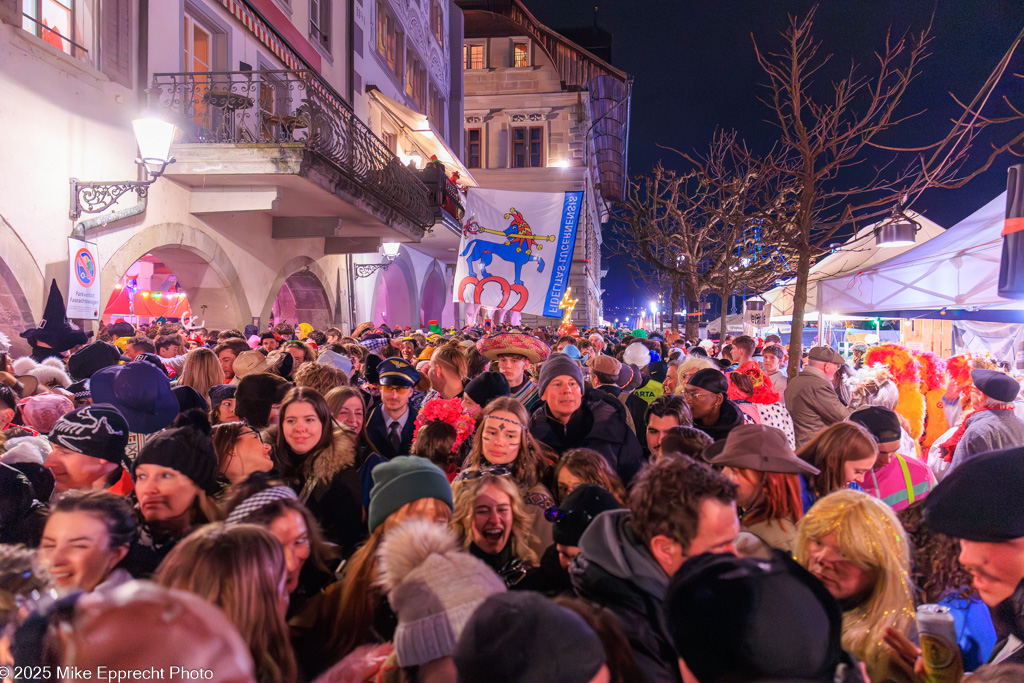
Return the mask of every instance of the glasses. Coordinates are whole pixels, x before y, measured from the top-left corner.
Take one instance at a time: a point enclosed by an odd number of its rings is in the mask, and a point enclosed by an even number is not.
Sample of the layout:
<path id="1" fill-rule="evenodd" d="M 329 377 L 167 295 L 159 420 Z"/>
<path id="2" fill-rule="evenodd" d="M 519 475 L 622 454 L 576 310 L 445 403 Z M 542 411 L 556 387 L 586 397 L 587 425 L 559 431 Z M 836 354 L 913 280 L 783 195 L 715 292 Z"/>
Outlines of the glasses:
<path id="1" fill-rule="evenodd" d="M 508 467 L 504 465 L 499 465 L 487 468 L 468 470 L 464 470 L 459 474 L 458 479 L 464 481 L 472 481 L 487 476 L 503 477 L 512 475 L 512 470 Z"/>
<path id="2" fill-rule="evenodd" d="M 394 393 L 400 395 L 404 395 L 410 392 L 412 388 L 408 386 L 388 385 L 381 385 L 381 392 Z"/>
<path id="3" fill-rule="evenodd" d="M 683 392 L 684 400 L 690 401 L 694 401 L 703 397 L 697 390 L 688 390 Z"/>

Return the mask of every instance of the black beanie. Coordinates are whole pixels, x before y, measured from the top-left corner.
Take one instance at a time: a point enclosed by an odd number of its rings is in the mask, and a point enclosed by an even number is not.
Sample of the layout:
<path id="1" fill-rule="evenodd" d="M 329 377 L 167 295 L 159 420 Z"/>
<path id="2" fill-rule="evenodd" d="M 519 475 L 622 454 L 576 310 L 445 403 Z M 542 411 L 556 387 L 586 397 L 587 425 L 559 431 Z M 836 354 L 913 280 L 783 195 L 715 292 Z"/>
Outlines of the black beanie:
<path id="1" fill-rule="evenodd" d="M 72 379 L 80 381 L 90 378 L 93 374 L 101 368 L 117 364 L 121 358 L 120 350 L 112 344 L 100 340 L 86 345 L 73 354 L 68 358 L 67 365 L 68 372 Z"/>
<path id="2" fill-rule="evenodd" d="M 177 400 L 179 408 L 179 415 L 193 409 L 199 409 L 205 411 L 209 410 L 209 405 L 205 398 L 197 391 L 193 387 L 186 385 L 179 385 L 172 387 L 172 392 Z"/>
<path id="3" fill-rule="evenodd" d="M 257 373 L 242 377 L 239 381 L 235 394 L 235 413 L 237 417 L 245 421 L 251 426 L 258 429 L 268 426 L 270 413 L 273 405 L 279 403 L 292 385 L 285 379 L 276 375 L 268 373 Z"/>
<path id="4" fill-rule="evenodd" d="M 218 460 L 209 435 L 202 430 L 200 424 L 169 428 L 159 432 L 146 442 L 133 464 L 133 476 L 137 477 L 137 472 L 140 465 L 157 465 L 175 470 L 188 477 L 199 488 L 211 495 L 217 492 Z M 205 424 L 209 432 L 209 422 Z"/>
<path id="5" fill-rule="evenodd" d="M 488 371 L 481 374 L 468 383 L 463 391 L 479 406 L 484 407 L 494 398 L 510 396 L 510 388 L 507 378 L 499 372 L 492 372 Z"/>
<path id="6" fill-rule="evenodd" d="M 568 546 L 578 546 L 581 537 L 593 519 L 603 511 L 621 509 L 621 504 L 610 492 L 595 484 L 580 484 L 565 499 L 554 513 L 553 539 L 556 544 Z"/>
<path id="7" fill-rule="evenodd" d="M 129 425 L 122 413 L 114 405 L 98 403 L 80 407 L 60 417 L 50 430 L 48 437 L 50 444 L 92 457 L 123 465 L 126 460 L 126 450 L 129 440 Z"/>
<path id="8" fill-rule="evenodd" d="M 687 386 L 693 386 L 707 391 L 714 394 L 719 394 L 726 395 L 728 391 L 728 381 L 723 373 L 714 369 L 706 368 L 700 370 L 693 374 L 687 382 Z"/>

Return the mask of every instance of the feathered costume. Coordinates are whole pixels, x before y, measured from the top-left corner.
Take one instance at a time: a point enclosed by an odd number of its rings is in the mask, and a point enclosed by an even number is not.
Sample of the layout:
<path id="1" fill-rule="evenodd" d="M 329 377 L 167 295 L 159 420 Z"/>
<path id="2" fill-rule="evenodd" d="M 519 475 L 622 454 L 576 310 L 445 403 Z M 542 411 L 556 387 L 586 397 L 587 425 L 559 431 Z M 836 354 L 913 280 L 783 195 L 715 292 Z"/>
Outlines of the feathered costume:
<path id="1" fill-rule="evenodd" d="M 942 398 L 945 392 L 949 381 L 946 368 L 946 363 L 937 354 L 930 352 L 914 352 L 921 370 L 921 390 L 925 397 L 926 403 L 926 410 L 924 431 L 919 441 L 922 448 L 922 453 L 928 453 L 933 441 L 949 429 L 943 406 Z"/>
<path id="2" fill-rule="evenodd" d="M 886 366 L 892 374 L 896 382 L 899 394 L 899 400 L 895 411 L 908 422 L 908 431 L 915 440 L 920 439 L 924 431 L 924 423 L 926 408 L 925 397 L 921 390 L 921 372 L 918 361 L 910 350 L 901 345 L 893 343 L 887 343 L 869 348 L 864 357 L 865 364 L 870 365 L 880 363 Z"/>

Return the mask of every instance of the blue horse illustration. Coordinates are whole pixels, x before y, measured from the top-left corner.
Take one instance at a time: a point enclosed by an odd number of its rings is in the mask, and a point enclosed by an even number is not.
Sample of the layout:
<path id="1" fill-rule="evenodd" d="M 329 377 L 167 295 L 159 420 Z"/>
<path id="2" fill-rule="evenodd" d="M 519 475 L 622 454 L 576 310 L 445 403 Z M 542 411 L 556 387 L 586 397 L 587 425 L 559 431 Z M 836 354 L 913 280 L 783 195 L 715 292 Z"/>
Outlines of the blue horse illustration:
<path id="1" fill-rule="evenodd" d="M 553 241 L 555 236 L 535 236 L 520 212 L 511 207 L 510 213 L 505 214 L 505 219 L 512 218 L 512 223 L 502 232 L 481 228 L 472 217 L 464 228 L 466 234 L 483 232 L 504 235 L 507 240 L 502 244 L 482 239 L 475 239 L 468 242 L 461 255 L 466 258 L 470 277 L 476 277 L 473 267 L 473 262 L 479 262 L 481 275 L 486 278 L 491 276 L 485 268 L 491 264 L 493 255 L 516 266 L 514 284 L 523 285 L 521 274 L 522 266 L 529 262 L 538 262 L 538 273 L 544 272 L 544 261 L 539 257 L 530 255 L 537 239 Z"/>

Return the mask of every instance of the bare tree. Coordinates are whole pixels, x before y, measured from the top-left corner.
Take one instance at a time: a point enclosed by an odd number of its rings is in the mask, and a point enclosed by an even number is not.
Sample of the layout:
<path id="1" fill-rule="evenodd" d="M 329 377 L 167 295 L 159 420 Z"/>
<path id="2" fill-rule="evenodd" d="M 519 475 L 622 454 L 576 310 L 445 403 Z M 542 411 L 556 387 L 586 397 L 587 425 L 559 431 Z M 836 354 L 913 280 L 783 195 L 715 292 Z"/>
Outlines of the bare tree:
<path id="1" fill-rule="evenodd" d="M 766 239 L 764 231 L 773 229 L 779 223 L 773 209 L 776 184 L 765 171 L 771 165 L 754 158 L 733 132 L 717 131 L 707 152 L 703 156 L 682 154 L 691 168 L 679 174 L 658 164 L 650 174 L 633 179 L 616 219 L 610 244 L 616 254 L 623 256 L 634 280 L 656 291 L 671 291 L 672 326 L 681 295 L 688 304 L 686 335 L 693 340 L 698 334 L 698 317 L 692 314 L 706 294 L 713 291 L 722 297 L 722 316 L 726 317 L 728 296 L 737 291 L 757 292 L 774 279 L 780 263 L 790 258 L 789 249 L 778 247 L 779 239 Z"/>
<path id="2" fill-rule="evenodd" d="M 926 55 L 931 38 L 928 30 L 894 39 L 890 33 L 875 55 L 874 71 L 866 77 L 855 63 L 839 80 L 828 81 L 822 71 L 831 56 L 820 54 L 821 43 L 812 36 L 814 9 L 803 20 L 791 16 L 789 26 L 783 33 L 783 48 L 777 52 L 765 52 L 753 41 L 758 61 L 768 79 L 768 94 L 763 99 L 780 134 L 772 155 L 764 160 L 763 173 L 778 183 L 771 216 L 774 223 L 770 235 L 793 252 L 795 281 L 790 357 L 799 358 L 810 267 L 837 242 L 856 232 L 855 227 L 893 216 L 895 220 L 924 189 L 959 186 L 991 164 L 995 156 L 1023 140 L 1024 134 L 995 149 L 983 168 L 969 174 L 963 171 L 970 143 L 984 126 L 1014 119 L 989 120 L 979 116 L 984 96 L 971 103 L 943 141 L 917 149 L 900 149 L 884 143 L 897 131 L 907 133 L 906 122 L 918 114 L 903 112 L 902 102 Z M 868 163 L 880 149 L 891 151 L 889 158 L 871 170 Z M 790 375 L 797 373 L 798 363 L 790 363 Z"/>

